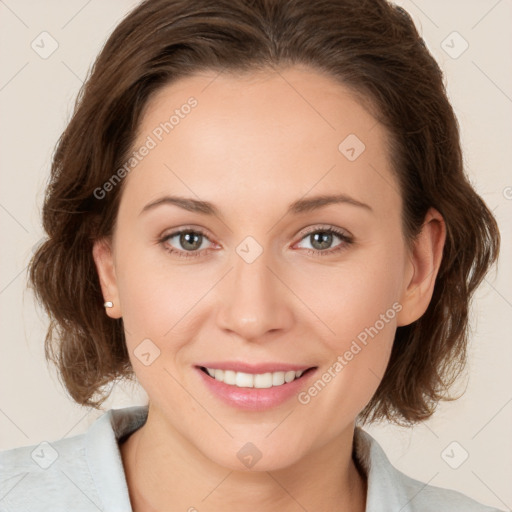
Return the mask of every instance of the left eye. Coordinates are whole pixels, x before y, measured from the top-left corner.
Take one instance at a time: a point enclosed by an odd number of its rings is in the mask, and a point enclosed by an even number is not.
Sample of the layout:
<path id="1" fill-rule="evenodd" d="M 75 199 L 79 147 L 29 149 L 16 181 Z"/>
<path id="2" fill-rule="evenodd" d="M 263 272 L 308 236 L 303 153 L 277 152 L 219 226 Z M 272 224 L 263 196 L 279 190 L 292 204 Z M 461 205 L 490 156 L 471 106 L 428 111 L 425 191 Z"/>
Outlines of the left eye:
<path id="1" fill-rule="evenodd" d="M 331 228 L 329 229 L 317 229 L 306 234 L 301 240 L 311 240 L 312 249 L 307 249 L 317 253 L 328 254 L 344 248 L 344 247 L 352 242 L 351 238 L 344 233 L 340 231 Z M 328 250 L 332 244 L 334 238 L 340 239 L 343 243 L 334 248 L 335 249 Z"/>

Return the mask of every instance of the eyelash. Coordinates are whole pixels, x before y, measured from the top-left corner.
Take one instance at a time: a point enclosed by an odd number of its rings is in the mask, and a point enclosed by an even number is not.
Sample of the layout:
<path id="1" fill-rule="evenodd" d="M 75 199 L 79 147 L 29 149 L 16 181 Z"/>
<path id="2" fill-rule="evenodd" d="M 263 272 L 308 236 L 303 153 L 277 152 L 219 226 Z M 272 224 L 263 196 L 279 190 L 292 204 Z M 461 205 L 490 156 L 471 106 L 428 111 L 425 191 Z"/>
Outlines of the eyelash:
<path id="1" fill-rule="evenodd" d="M 340 230 L 331 227 L 327 228 L 320 228 L 316 227 L 303 235 L 300 241 L 315 233 L 323 233 L 334 234 L 344 242 L 334 249 L 322 251 L 313 249 L 306 249 L 307 254 L 312 254 L 318 256 L 329 256 L 347 249 L 349 245 L 353 244 L 353 239 Z M 159 241 L 159 242 L 167 252 L 182 258 L 194 258 L 206 256 L 212 249 L 205 249 L 201 251 L 181 251 L 170 247 L 165 243 L 170 239 L 183 233 L 190 233 L 199 234 L 209 240 L 207 234 L 203 231 L 199 229 L 184 228 L 164 236 Z"/>

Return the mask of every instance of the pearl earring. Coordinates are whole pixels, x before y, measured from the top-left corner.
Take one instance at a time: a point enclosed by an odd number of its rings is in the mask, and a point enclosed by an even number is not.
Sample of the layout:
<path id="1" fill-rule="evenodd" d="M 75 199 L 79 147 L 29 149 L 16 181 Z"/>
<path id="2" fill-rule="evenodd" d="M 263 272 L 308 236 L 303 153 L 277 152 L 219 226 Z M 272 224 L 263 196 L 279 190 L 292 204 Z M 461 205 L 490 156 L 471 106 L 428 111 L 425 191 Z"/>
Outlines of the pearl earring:
<path id="1" fill-rule="evenodd" d="M 107 302 L 104 302 L 104 307 L 108 308 L 112 308 L 113 306 L 113 302 L 109 301 L 105 301 Z"/>

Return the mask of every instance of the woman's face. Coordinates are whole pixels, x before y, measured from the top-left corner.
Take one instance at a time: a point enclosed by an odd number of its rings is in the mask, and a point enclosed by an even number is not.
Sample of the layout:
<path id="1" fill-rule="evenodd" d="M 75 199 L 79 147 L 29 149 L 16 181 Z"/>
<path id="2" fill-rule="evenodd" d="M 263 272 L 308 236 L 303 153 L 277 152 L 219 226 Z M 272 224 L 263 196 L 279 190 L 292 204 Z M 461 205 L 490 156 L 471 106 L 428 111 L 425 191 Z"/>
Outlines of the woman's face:
<path id="1" fill-rule="evenodd" d="M 121 199 L 112 247 L 112 272 L 105 271 L 109 260 L 97 243 L 94 254 L 102 277 L 105 299 L 115 302 L 108 315 L 123 318 L 131 363 L 150 400 L 152 421 L 218 464 L 239 469 L 260 457 L 257 469 L 275 469 L 288 466 L 340 438 L 353 427 L 354 420 L 376 391 L 389 359 L 396 327 L 411 322 L 423 312 L 409 306 L 414 266 L 401 233 L 401 196 L 390 165 L 385 129 L 342 86 L 322 74 L 296 67 L 280 71 L 239 76 L 204 73 L 167 86 L 151 99 L 142 121 Z M 227 383 L 208 376 L 200 367 L 211 367 Z M 308 370 L 298 379 L 280 384 L 296 370 Z M 317 199 L 337 196 L 339 201 Z"/>

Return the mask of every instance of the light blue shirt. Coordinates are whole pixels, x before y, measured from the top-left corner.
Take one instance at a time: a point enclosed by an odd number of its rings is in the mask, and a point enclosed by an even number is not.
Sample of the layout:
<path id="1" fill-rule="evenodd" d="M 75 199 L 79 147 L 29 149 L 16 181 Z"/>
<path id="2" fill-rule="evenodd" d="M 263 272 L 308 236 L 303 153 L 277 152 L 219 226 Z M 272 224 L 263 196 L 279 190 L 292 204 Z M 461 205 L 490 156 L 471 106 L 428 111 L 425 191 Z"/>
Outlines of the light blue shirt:
<path id="1" fill-rule="evenodd" d="M 118 441 L 143 425 L 147 418 L 148 406 L 135 406 L 121 409 L 111 409 L 95 421 L 86 433 L 48 443 L 11 449 L 0 452 L 0 512 L 132 512 Z M 407 476 L 392 466 L 378 442 L 360 427 L 355 428 L 355 454 L 367 476 L 367 512 L 501 512 L 497 509 L 485 506 L 458 492 L 428 485 Z"/>

